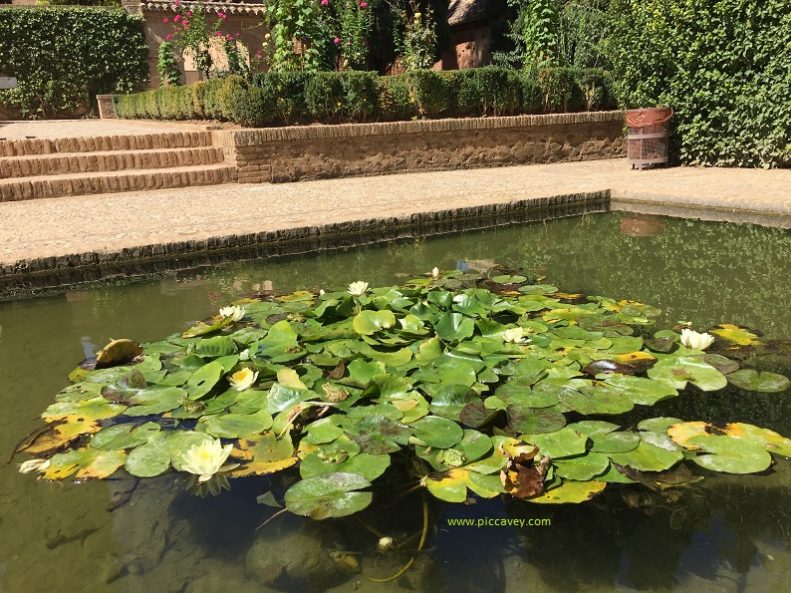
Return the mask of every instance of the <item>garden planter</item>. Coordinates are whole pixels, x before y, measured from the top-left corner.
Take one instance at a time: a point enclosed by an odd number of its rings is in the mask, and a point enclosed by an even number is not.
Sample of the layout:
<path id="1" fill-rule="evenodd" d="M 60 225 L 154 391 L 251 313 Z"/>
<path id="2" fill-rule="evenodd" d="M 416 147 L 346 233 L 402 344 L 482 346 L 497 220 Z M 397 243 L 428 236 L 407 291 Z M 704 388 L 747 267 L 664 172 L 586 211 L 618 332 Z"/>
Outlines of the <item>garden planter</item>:
<path id="1" fill-rule="evenodd" d="M 668 159 L 669 124 L 673 114 L 672 108 L 655 107 L 631 110 L 626 111 L 626 121 L 628 129 L 627 142 L 627 155 L 632 168 L 642 169 L 648 167 L 659 165 L 667 165 Z"/>

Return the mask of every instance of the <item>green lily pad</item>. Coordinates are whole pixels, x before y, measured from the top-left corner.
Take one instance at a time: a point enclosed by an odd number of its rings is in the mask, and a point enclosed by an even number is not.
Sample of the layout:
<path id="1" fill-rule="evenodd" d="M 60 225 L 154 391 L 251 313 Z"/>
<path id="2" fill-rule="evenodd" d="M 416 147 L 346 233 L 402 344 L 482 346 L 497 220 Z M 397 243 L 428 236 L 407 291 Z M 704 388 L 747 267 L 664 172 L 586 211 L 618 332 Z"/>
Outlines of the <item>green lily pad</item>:
<path id="1" fill-rule="evenodd" d="M 200 357 L 209 357 L 214 358 L 227 356 L 236 352 L 236 345 L 232 338 L 227 336 L 217 336 L 215 337 L 198 339 L 195 343 L 193 350 L 194 354 Z"/>
<path id="2" fill-rule="evenodd" d="M 317 520 L 351 515 L 369 506 L 372 500 L 372 493 L 358 491 L 371 486 L 370 482 L 362 476 L 352 473 L 338 472 L 316 476 L 299 481 L 285 492 L 285 506 L 291 513 L 307 516 Z"/>
<path id="3" fill-rule="evenodd" d="M 337 472 L 358 474 L 369 481 L 373 481 L 384 473 L 389 466 L 391 461 L 389 455 L 373 455 L 365 453 L 361 453 L 345 460 L 338 462 L 334 462 L 322 459 L 321 454 L 313 453 L 306 456 L 300 464 L 300 475 L 305 478 Z"/>
<path id="4" fill-rule="evenodd" d="M 587 481 L 603 474 L 609 469 L 610 464 L 610 460 L 608 456 L 604 454 L 591 452 L 586 455 L 558 460 L 553 460 L 556 470 L 556 474 L 564 479 L 580 481 Z"/>
<path id="5" fill-rule="evenodd" d="M 125 415 L 134 417 L 151 415 L 164 413 L 176 409 L 188 395 L 184 390 L 177 387 L 171 387 L 159 386 L 153 385 L 137 393 L 129 399 L 130 404 L 134 404 L 125 411 Z"/>
<path id="6" fill-rule="evenodd" d="M 187 389 L 190 399 L 196 400 L 206 396 L 217 383 L 223 375 L 224 371 L 223 365 L 215 360 L 206 364 L 201 367 L 191 375 L 186 384 Z"/>
<path id="7" fill-rule="evenodd" d="M 427 446 L 445 449 L 449 448 L 459 443 L 464 435 L 462 428 L 456 422 L 436 416 L 427 416 L 415 422 L 411 426 L 415 437 Z"/>
<path id="8" fill-rule="evenodd" d="M 724 388 L 727 384 L 727 380 L 723 374 L 705 361 L 702 356 L 678 357 L 671 356 L 660 361 L 648 370 L 648 377 L 679 390 L 684 389 L 689 381 L 704 391 L 714 391 Z"/>
<path id="9" fill-rule="evenodd" d="M 641 442 L 633 449 L 625 452 L 609 454 L 610 459 L 618 465 L 627 466 L 640 471 L 649 471 L 653 472 L 662 471 L 670 468 L 683 459 L 684 455 L 679 448 L 670 446 L 664 447 L 641 440 Z"/>
<path id="10" fill-rule="evenodd" d="M 566 457 L 571 457 L 585 453 L 588 437 L 569 427 L 565 427 L 555 432 L 532 435 L 522 435 L 522 440 L 535 445 L 539 447 L 541 455 L 545 455 L 555 459 Z"/>
<path id="11" fill-rule="evenodd" d="M 540 409 L 514 406 L 508 406 L 507 411 L 509 425 L 514 432 L 525 434 L 534 434 L 553 433 L 563 428 L 566 423 L 566 419 L 564 415 L 553 408 L 542 408 Z"/>
<path id="12" fill-rule="evenodd" d="M 170 452 L 166 436 L 162 432 L 151 438 L 144 444 L 133 449 L 129 454 L 125 462 L 125 469 L 134 476 L 143 478 L 157 476 L 167 471 L 170 466 L 171 458 Z"/>
<path id="13" fill-rule="evenodd" d="M 352 326 L 355 331 L 362 335 L 372 335 L 381 330 L 393 327 L 396 323 L 396 319 L 392 311 L 386 310 L 377 311 L 367 310 L 363 310 L 353 319 Z"/>
<path id="14" fill-rule="evenodd" d="M 476 327 L 472 319 L 461 314 L 462 313 L 447 313 L 439 318 L 435 326 L 435 330 L 437 334 L 442 340 L 450 342 L 455 341 L 459 341 L 472 336 Z"/>
<path id="15" fill-rule="evenodd" d="M 728 374 L 726 379 L 731 383 L 743 390 L 761 392 L 782 392 L 787 390 L 791 385 L 791 381 L 782 375 L 766 371 L 759 371 L 752 369 L 742 369 Z"/>
<path id="16" fill-rule="evenodd" d="M 694 463 L 708 470 L 734 474 L 746 474 L 762 472 L 768 468 L 772 462 L 771 456 L 760 443 L 756 443 L 749 440 L 725 435 L 704 434 L 690 438 L 685 446 L 700 452 L 691 459 Z"/>
<path id="17" fill-rule="evenodd" d="M 134 448 L 147 442 L 152 436 L 160 431 L 160 425 L 150 422 L 139 426 L 132 424 L 119 424 L 104 429 L 93 435 L 90 444 L 91 448 L 99 450 L 114 450 Z"/>
<path id="18" fill-rule="evenodd" d="M 220 438 L 232 438 L 249 437 L 260 433 L 272 427 L 273 418 L 266 410 L 262 410 L 254 414 L 246 415 L 230 413 L 211 416 L 203 416 L 200 421 L 200 424 L 208 434 Z"/>

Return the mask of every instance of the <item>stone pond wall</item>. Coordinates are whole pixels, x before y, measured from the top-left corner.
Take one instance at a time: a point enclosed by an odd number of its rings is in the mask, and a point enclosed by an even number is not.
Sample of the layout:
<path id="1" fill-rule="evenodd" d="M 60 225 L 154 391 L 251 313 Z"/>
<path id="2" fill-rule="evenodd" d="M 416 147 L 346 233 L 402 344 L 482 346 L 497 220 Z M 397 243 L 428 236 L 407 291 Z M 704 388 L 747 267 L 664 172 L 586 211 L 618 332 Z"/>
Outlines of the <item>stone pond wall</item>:
<path id="1" fill-rule="evenodd" d="M 374 175 L 400 172 L 429 171 L 587 160 L 618 157 L 624 155 L 623 114 L 617 111 L 564 114 L 434 120 L 322 126 L 252 129 L 215 132 L 215 145 L 224 145 L 226 152 L 226 161 L 237 164 L 238 181 L 243 183 L 284 182 L 324 178 Z"/>

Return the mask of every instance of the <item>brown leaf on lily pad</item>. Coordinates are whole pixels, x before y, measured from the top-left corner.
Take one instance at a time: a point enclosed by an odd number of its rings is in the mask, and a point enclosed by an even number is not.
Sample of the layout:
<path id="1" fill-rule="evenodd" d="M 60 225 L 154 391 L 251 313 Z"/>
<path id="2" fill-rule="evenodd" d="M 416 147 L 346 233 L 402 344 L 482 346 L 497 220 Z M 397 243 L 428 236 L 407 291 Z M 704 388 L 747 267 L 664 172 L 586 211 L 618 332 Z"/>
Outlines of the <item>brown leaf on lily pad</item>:
<path id="1" fill-rule="evenodd" d="M 516 455 L 512 456 L 507 448 L 502 449 L 508 460 L 505 468 L 501 471 L 500 478 L 506 492 L 516 498 L 527 499 L 542 495 L 545 489 L 544 483 L 546 474 L 551 464 L 551 458 L 544 456 L 536 464 L 537 447 L 524 451 L 520 446 L 516 451 Z"/>
<path id="2" fill-rule="evenodd" d="M 345 361 L 341 360 L 336 367 L 335 367 L 327 373 L 327 378 L 335 380 L 339 380 L 344 376 L 346 369 L 346 365 Z"/>

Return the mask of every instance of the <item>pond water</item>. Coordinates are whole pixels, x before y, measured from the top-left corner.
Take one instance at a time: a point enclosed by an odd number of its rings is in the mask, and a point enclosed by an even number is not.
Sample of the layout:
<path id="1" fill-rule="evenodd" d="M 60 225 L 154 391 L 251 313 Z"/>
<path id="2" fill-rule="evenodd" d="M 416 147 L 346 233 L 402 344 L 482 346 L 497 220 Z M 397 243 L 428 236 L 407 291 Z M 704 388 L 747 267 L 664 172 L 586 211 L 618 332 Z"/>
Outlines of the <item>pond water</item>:
<path id="1" fill-rule="evenodd" d="M 421 495 L 394 491 L 360 517 L 318 523 L 285 515 L 256 530 L 275 510 L 254 501 L 268 487 L 266 479 L 236 480 L 229 494 L 201 499 L 186 494 L 181 481 L 168 477 L 142 482 L 126 502 L 111 512 L 106 507 L 134 485 L 127 479 L 79 484 L 45 483 L 17 473 L 18 463 L 0 464 L 0 593 L 21 593 L 50 590 L 60 593 L 98 591 L 175 593 L 271 591 L 260 581 L 278 582 L 269 564 L 284 558 L 294 571 L 310 564 L 319 573 L 329 557 L 335 567 L 359 563 L 363 571 L 349 575 L 330 567 L 327 579 L 314 581 L 315 591 L 508 593 L 586 591 L 787 592 L 791 581 L 791 462 L 780 460 L 767 475 L 712 478 L 671 495 L 653 494 L 646 489 L 613 487 L 589 504 L 549 507 L 517 502 L 483 501 L 470 506 L 430 503 L 429 545 L 403 577 L 383 583 L 368 579 L 393 575 L 408 558 L 421 526 Z M 720 322 L 744 324 L 775 338 L 791 338 L 791 232 L 763 227 L 608 213 L 524 226 L 291 259 L 226 264 L 124 285 L 104 284 L 52 296 L 0 303 L 0 451 L 6 459 L 19 440 L 39 425 L 37 416 L 66 382 L 66 375 L 86 353 L 112 338 L 157 339 L 180 330 L 238 296 L 269 283 L 277 290 L 339 286 L 361 278 L 375 285 L 393 283 L 433 268 L 463 267 L 473 260 L 489 260 L 538 272 L 563 290 L 645 301 L 663 309 L 659 327 L 688 319 L 700 330 Z M 694 393 L 658 405 L 654 413 L 714 421 L 746 421 L 791 435 L 791 394 L 756 394 L 732 389 L 709 395 Z M 464 527 L 448 523 L 454 519 L 548 519 L 552 525 Z M 392 535 L 405 549 L 382 555 L 375 550 L 379 535 Z M 766 359 L 756 365 L 791 375 L 787 361 Z"/>

